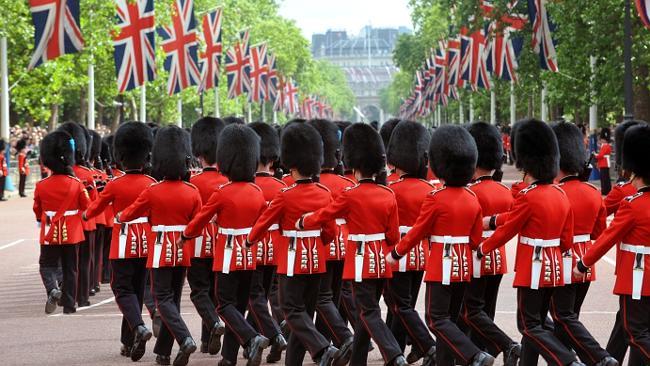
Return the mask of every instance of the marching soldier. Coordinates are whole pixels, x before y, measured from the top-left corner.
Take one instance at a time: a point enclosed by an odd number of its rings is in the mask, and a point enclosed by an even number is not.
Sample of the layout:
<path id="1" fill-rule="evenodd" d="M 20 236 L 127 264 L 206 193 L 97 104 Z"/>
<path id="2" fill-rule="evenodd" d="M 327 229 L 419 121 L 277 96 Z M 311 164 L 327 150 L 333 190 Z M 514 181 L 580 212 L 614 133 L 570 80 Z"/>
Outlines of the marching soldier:
<path id="1" fill-rule="evenodd" d="M 321 278 L 326 271 L 326 248 L 324 244 L 331 242 L 336 234 L 336 227 L 333 219 L 321 227 L 311 230 L 296 230 L 295 223 L 304 213 L 316 210 L 329 204 L 331 200 L 331 194 L 327 188 L 313 181 L 313 177 L 319 174 L 323 157 L 323 144 L 319 133 L 312 127 L 303 123 L 293 122 L 285 127 L 281 139 L 281 164 L 290 170 L 294 185 L 282 190 L 273 200 L 254 226 L 248 238 L 249 242 L 256 243 L 262 241 L 273 224 L 279 223 L 282 239 L 277 248 L 279 297 L 286 321 L 291 331 L 284 363 L 289 366 L 303 365 L 305 349 L 322 366 L 337 365 L 340 354 L 337 348 L 330 346 L 330 342 L 318 332 L 312 320 L 316 307 Z"/>
<path id="2" fill-rule="evenodd" d="M 187 132 L 175 126 L 161 127 L 156 134 L 152 152 L 152 175 L 158 178 L 160 182 L 150 186 L 139 195 L 136 201 L 116 216 L 116 223 L 128 223 L 146 216 L 155 238 L 153 245 L 149 245 L 147 260 L 147 265 L 151 274 L 151 286 L 156 305 L 164 325 L 161 329 L 154 348 L 157 364 L 169 365 L 173 342 L 177 341 L 180 347 L 173 366 L 186 366 L 190 355 L 195 352 L 197 347 L 187 327 L 180 314 L 180 306 L 183 287 L 192 254 L 190 242 L 178 246 L 178 242 L 187 224 L 201 209 L 201 198 L 198 189 L 186 181 L 188 177 L 188 165 L 191 155 L 190 138 Z"/>
<path id="3" fill-rule="evenodd" d="M 489 353 L 496 357 L 499 353 L 503 353 L 505 365 L 517 365 L 521 352 L 521 345 L 513 340 L 494 323 L 497 300 L 500 284 L 503 276 L 507 271 L 506 252 L 504 246 L 484 255 L 481 260 L 474 259 L 473 268 L 473 277 L 467 287 L 461 312 L 461 318 L 471 331 L 472 339 L 476 339 L 478 344 L 485 346 Z M 514 201 L 510 191 L 507 187 L 493 179 L 494 172 L 500 170 L 504 160 L 504 152 L 501 137 L 496 127 L 484 122 L 475 122 L 468 127 L 468 131 L 476 142 L 478 153 L 477 167 L 468 189 L 475 193 L 481 207 L 483 216 L 490 216 L 509 211 Z M 482 239 L 491 237 L 492 231 L 483 231 Z"/>
<path id="4" fill-rule="evenodd" d="M 594 155 L 600 174 L 601 187 L 602 195 L 606 195 L 610 192 L 611 188 L 610 170 L 611 161 L 611 157 L 612 149 L 610 143 L 610 137 L 611 131 L 607 128 L 603 128 L 600 133 L 599 144 L 600 142 L 600 149 L 598 153 Z"/>
<path id="5" fill-rule="evenodd" d="M 619 363 L 604 350 L 579 320 L 580 311 L 591 282 L 595 280 L 596 276 L 595 269 L 591 269 L 586 276 L 572 276 L 572 270 L 575 264 L 592 246 L 592 238 L 598 238 L 606 226 L 606 210 L 599 190 L 588 183 L 583 182 L 579 179 L 587 165 L 586 158 L 587 154 L 583 140 L 583 134 L 576 125 L 563 122 L 559 122 L 552 127 L 558 141 L 560 156 L 560 169 L 557 178 L 559 185 L 566 194 L 570 202 L 574 217 L 574 227 L 573 248 L 563 254 L 563 273 L 565 285 L 556 289 L 551 299 L 550 309 L 555 325 L 555 334 L 566 345 L 571 347 L 578 355 L 582 361 L 590 365 L 615 366 Z"/>
<path id="6" fill-rule="evenodd" d="M 186 240 L 199 236 L 210 220 L 215 217 L 218 233 L 214 249 L 213 271 L 216 271 L 215 288 L 217 299 L 217 311 L 227 325 L 227 330 L 224 337 L 220 366 L 236 365 L 239 344 L 244 347 L 249 358 L 247 366 L 256 366 L 261 363 L 262 351 L 269 346 L 269 339 L 261 335 L 245 320 L 244 315 L 247 307 L 252 277 L 255 270 L 256 262 L 254 255 L 257 245 L 249 245 L 246 239 L 253 225 L 267 205 L 260 188 L 253 184 L 259 155 L 259 138 L 252 129 L 244 125 L 233 123 L 224 128 L 219 137 L 217 148 L 216 162 L 224 176 L 228 177 L 230 182 L 219 186 L 212 194 L 204 207 L 192 220 L 184 231 L 181 239 Z"/>
<path id="7" fill-rule="evenodd" d="M 202 232 L 194 240 L 194 247 L 191 265 L 188 269 L 187 279 L 191 289 L 190 298 L 202 319 L 201 346 L 201 352 L 217 355 L 221 348 L 221 336 L 225 333 L 225 328 L 216 311 L 215 303 L 216 299 L 213 268 L 213 254 L 218 232 L 218 227 L 215 222 L 211 220 L 202 228 Z M 205 117 L 195 122 L 191 130 L 191 137 L 192 151 L 202 167 L 202 172 L 191 177 L 190 181 L 199 191 L 203 203 L 207 202 L 216 188 L 228 182 L 228 178 L 221 174 L 218 170 L 216 162 L 217 156 L 217 144 L 219 136 L 225 125 L 221 119 L 209 117 Z"/>
<path id="8" fill-rule="evenodd" d="M 26 183 L 27 178 L 29 174 L 29 167 L 27 159 L 27 140 L 24 138 L 17 142 L 15 146 L 18 163 L 19 177 L 19 197 L 26 197 L 25 191 Z"/>
<path id="9" fill-rule="evenodd" d="M 132 361 L 137 361 L 144 356 L 146 343 L 153 334 L 145 325 L 141 315 L 143 303 L 149 244 L 153 238 L 149 221 L 145 215 L 126 222 L 118 223 L 111 237 L 109 258 L 112 270 L 111 285 L 118 307 L 123 314 L 121 331 L 122 355 L 131 357 Z M 148 162 L 153 144 L 153 136 L 149 127 L 139 122 L 129 122 L 120 126 L 115 135 L 115 154 L 120 163 L 126 170 L 126 174 L 114 179 L 107 184 L 97 198 L 83 215 L 84 221 L 102 215 L 109 206 L 119 213 L 133 203 L 139 195 L 156 181 L 142 171 Z"/>
<path id="10" fill-rule="evenodd" d="M 517 289 L 518 307 L 517 311 L 518 327 L 526 344 L 542 355 L 549 365 L 580 365 L 575 361 L 575 356 L 555 335 L 553 331 L 545 328 L 544 323 L 550 299 L 555 289 L 564 285 L 562 253 L 573 248 L 573 215 L 570 202 L 562 189 L 552 184 L 559 170 L 559 150 L 557 140 L 552 130 L 545 122 L 529 119 L 519 123 L 516 129 L 516 139 L 514 144 L 517 164 L 525 174 L 525 183 L 529 186 L 518 193 L 513 206 L 508 212 L 498 217 L 505 217 L 504 222 L 496 228 L 494 234 L 480 245 L 477 251 L 478 258 L 506 244 L 514 235 L 519 234 L 515 272 L 514 285 Z M 488 220 L 493 224 L 494 216 Z M 493 229 L 495 225 L 488 225 Z"/>
<path id="11" fill-rule="evenodd" d="M 316 328 L 325 336 L 332 339 L 334 346 L 340 349 L 342 363 L 348 363 L 352 349 L 353 335 L 347 326 L 338 309 L 346 249 L 346 240 L 344 236 L 347 232 L 347 227 L 343 218 L 336 218 L 337 234 L 332 242 L 326 243 L 327 249 L 327 270 L 321 280 L 321 286 L 318 297 Z M 323 185 L 329 189 L 334 201 L 345 189 L 355 186 L 354 182 L 334 172 L 341 162 L 341 145 L 338 128 L 330 120 L 314 119 L 306 123 L 312 126 L 320 133 L 322 139 L 324 152 L 319 181 Z"/>
<path id="12" fill-rule="evenodd" d="M 0 201 L 5 201 L 7 200 L 4 196 L 6 178 L 8 174 L 8 170 L 6 160 L 6 144 L 4 140 L 0 138 Z"/>
<path id="13" fill-rule="evenodd" d="M 390 140 L 394 129 L 401 120 L 399 119 L 391 119 L 383 123 L 379 131 L 385 149 L 387 149 Z M 387 183 L 390 183 L 399 180 L 399 176 L 396 172 L 395 167 L 389 162 L 387 162 L 388 172 Z M 392 314 L 389 312 L 390 316 Z"/>
<path id="14" fill-rule="evenodd" d="M 39 270 L 48 297 L 45 308 L 47 314 L 54 312 L 60 300 L 63 307 L 63 312 L 67 314 L 76 312 L 75 305 L 77 286 L 77 254 L 79 244 L 85 241 L 81 217 L 81 213 L 90 203 L 88 195 L 84 185 L 74 176 L 72 169 L 74 162 L 74 141 L 70 135 L 63 131 L 56 131 L 49 134 L 42 140 L 40 148 L 40 158 L 42 163 L 52 171 L 52 176 L 37 183 L 35 189 L 33 210 L 40 225 L 40 245 Z M 63 277 L 63 287 L 59 288 L 57 277 L 59 263 L 61 264 Z"/>
<path id="15" fill-rule="evenodd" d="M 614 291 L 619 297 L 621 323 L 625 331 L 624 334 L 629 345 L 638 352 L 641 357 L 635 365 L 650 364 L 650 342 L 647 335 L 650 331 L 650 276 L 644 272 L 650 263 L 650 194 L 650 164 L 647 159 L 650 141 L 650 127 L 644 124 L 629 128 L 625 134 L 622 149 L 623 169 L 631 173 L 630 180 L 639 193 L 627 197 L 623 200 L 613 221 L 577 264 L 574 273 L 578 275 L 585 275 L 591 266 L 607 252 L 610 248 L 619 243 L 617 250 L 617 274 Z"/>
<path id="16" fill-rule="evenodd" d="M 258 243 L 256 254 L 257 265 L 251 284 L 249 310 L 247 320 L 257 328 L 260 333 L 271 340 L 271 348 L 266 358 L 267 363 L 272 363 L 280 361 L 282 352 L 287 348 L 287 343 L 276 320 L 269 314 L 269 304 L 277 303 L 277 296 L 270 298 L 271 285 L 276 278 L 278 247 L 281 235 L 277 222 L 269 230 L 265 238 Z M 287 187 L 282 181 L 274 177 L 272 166 L 278 162 L 280 153 L 280 142 L 278 132 L 271 126 L 262 122 L 256 122 L 249 125 L 257 134 L 260 138 L 260 152 L 255 179 L 255 184 L 261 189 L 267 204 L 283 189 Z"/>
<path id="17" fill-rule="evenodd" d="M 96 226 L 95 237 L 91 253 L 91 268 L 90 291 L 91 296 L 100 291 L 100 277 L 102 265 L 102 260 L 104 237 L 107 225 L 107 218 L 104 212 L 95 217 Z M 92 172 L 98 196 L 101 193 L 107 182 L 108 177 L 103 170 L 100 154 L 101 154 L 102 140 L 98 132 L 90 130 L 92 137 L 91 152 L 88 160 L 89 166 Z"/>
<path id="18" fill-rule="evenodd" d="M 459 315 L 465 289 L 472 276 L 472 250 L 481 242 L 482 226 L 481 206 L 474 193 L 466 187 L 474 173 L 478 156 L 476 145 L 470 134 L 463 127 L 447 125 L 438 128 L 432 135 L 429 148 L 430 165 L 435 174 L 444 184 L 443 188 L 429 193 L 423 203 L 418 217 L 413 226 L 391 253 L 391 262 L 397 262 L 426 237 L 430 240 L 431 246 L 426 266 L 425 280 L 427 284 L 426 305 L 427 324 L 437 338 L 436 365 L 455 365 L 454 360 L 464 365 L 491 365 L 495 362 L 492 356 L 482 351 L 460 330 L 455 322 Z"/>
<path id="19" fill-rule="evenodd" d="M 351 126 L 344 133 L 343 142 L 345 165 L 353 170 L 359 184 L 345 190 L 329 205 L 319 210 L 302 216 L 295 226 L 300 230 L 309 230 L 329 222 L 337 218 L 345 218 L 348 231 L 348 239 L 343 276 L 345 280 L 352 280 L 353 295 L 362 325 L 355 328 L 351 365 L 367 364 L 368 349 L 371 337 L 378 346 L 387 365 L 406 365 L 406 361 L 396 340 L 382 319 L 378 301 L 386 280 L 392 277 L 392 272 L 386 261 L 385 255 L 399 239 L 399 230 L 398 211 L 394 193 L 374 180 L 385 168 L 385 153 L 381 138 L 377 132 L 368 125 L 359 123 Z"/>
<path id="20" fill-rule="evenodd" d="M 114 219 L 115 213 L 111 204 L 105 209 L 106 225 L 103 237 L 104 239 L 102 247 L 102 256 L 101 261 L 102 265 L 99 278 L 101 283 L 109 283 L 111 270 L 110 262 L 110 244 L 112 240 L 112 234 L 114 223 Z M 107 181 L 124 174 L 115 175 L 112 166 L 112 143 L 108 144 L 108 138 L 104 138 L 102 141 L 102 147 L 100 156 L 102 163 L 104 176 L 107 180 Z"/>
<path id="21" fill-rule="evenodd" d="M 412 344 L 412 350 L 408 358 L 409 364 L 424 357 L 423 365 L 433 365 L 435 361 L 435 343 L 426 326 L 415 309 L 429 251 L 429 240 L 425 238 L 415 246 L 396 264 L 392 265 L 393 278 L 387 280 L 384 295 L 393 316 L 392 322 L 388 324 L 403 352 L 408 337 Z M 426 181 L 428 170 L 428 150 L 430 134 L 422 124 L 404 120 L 395 127 L 387 147 L 387 162 L 394 167 L 399 179 L 388 186 L 395 194 L 398 210 L 400 236 L 407 235 L 416 220 L 423 202 L 429 192 L 434 191 L 434 186 Z"/>

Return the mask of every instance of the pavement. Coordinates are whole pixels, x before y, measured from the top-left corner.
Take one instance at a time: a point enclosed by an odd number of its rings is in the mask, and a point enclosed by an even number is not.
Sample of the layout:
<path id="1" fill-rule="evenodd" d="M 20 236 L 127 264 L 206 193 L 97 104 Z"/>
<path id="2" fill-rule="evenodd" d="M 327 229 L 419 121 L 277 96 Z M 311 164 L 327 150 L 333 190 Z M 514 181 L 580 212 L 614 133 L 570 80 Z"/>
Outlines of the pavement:
<path id="1" fill-rule="evenodd" d="M 60 308 L 53 314 L 48 316 L 43 312 L 46 296 L 38 271 L 39 244 L 30 195 L 26 198 L 12 197 L 9 201 L 0 203 L 0 365 L 131 365 L 131 361 L 119 355 L 120 346 L 119 337 L 121 316 L 108 285 L 102 285 L 99 293 L 91 298 L 91 306 L 79 309 L 74 315 L 63 315 Z M 584 305 L 581 319 L 587 327 L 602 345 L 606 344 L 618 306 L 617 299 L 612 293 L 614 281 L 614 251 L 610 251 L 598 265 L 598 280 L 592 285 Z M 496 321 L 513 339 L 520 339 L 515 323 L 516 293 L 511 286 L 513 277 L 511 272 L 503 278 L 497 310 Z M 189 286 L 186 285 L 181 308 L 183 317 L 197 342 L 200 338 L 200 319 L 189 299 Z M 216 365 L 220 357 L 197 353 L 190 358 L 190 365 Z M 152 352 L 153 343 L 149 342 L 147 352 L 139 364 L 144 365 L 155 365 L 155 356 Z M 512 167 L 506 167 L 504 183 L 509 185 L 517 179 L 518 175 Z M 375 349 L 369 356 L 368 365 L 384 365 L 379 351 Z M 515 242 L 511 241 L 507 246 L 510 269 L 514 261 Z M 424 291 L 422 291 L 416 309 L 424 315 Z M 496 365 L 502 364 L 502 358 L 498 357 Z M 311 364 L 311 360 L 307 357 L 304 364 Z M 241 357 L 238 364 L 245 364 L 245 360 Z M 144 319 L 150 320 L 147 312 Z M 171 357 L 176 354 L 176 345 Z"/>

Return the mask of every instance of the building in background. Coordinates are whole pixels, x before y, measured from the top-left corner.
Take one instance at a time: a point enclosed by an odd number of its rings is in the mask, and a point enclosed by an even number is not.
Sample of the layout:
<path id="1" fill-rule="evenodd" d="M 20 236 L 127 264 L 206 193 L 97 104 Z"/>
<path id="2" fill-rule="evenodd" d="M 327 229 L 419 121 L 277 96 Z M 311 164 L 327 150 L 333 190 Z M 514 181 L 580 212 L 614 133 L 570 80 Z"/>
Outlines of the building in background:
<path id="1" fill-rule="evenodd" d="M 348 82 L 357 99 L 356 105 L 367 121 L 377 120 L 382 122 L 386 117 L 380 107 L 380 91 L 389 86 L 397 69 L 392 60 L 392 54 L 400 33 L 410 33 L 409 29 L 404 27 L 396 28 L 374 28 L 366 25 L 357 36 L 349 36 L 346 31 L 328 30 L 325 34 L 312 34 L 312 53 L 315 58 L 329 61 L 333 64 L 342 68 L 345 73 Z"/>

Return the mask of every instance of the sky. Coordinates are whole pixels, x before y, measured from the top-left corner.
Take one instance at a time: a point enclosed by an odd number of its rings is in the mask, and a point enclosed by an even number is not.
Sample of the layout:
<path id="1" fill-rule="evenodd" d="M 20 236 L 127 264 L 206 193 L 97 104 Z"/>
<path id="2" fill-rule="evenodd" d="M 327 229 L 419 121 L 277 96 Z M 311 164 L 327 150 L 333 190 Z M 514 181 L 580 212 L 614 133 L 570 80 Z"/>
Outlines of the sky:
<path id="1" fill-rule="evenodd" d="M 280 0 L 280 14 L 285 17 L 294 20 L 306 38 L 310 41 L 312 33 L 323 33 L 329 29 L 338 30 L 346 30 L 350 34 L 357 34 L 364 26 L 369 24 L 375 27 L 392 27 L 405 26 L 412 28 L 408 6 L 408 0 Z"/>

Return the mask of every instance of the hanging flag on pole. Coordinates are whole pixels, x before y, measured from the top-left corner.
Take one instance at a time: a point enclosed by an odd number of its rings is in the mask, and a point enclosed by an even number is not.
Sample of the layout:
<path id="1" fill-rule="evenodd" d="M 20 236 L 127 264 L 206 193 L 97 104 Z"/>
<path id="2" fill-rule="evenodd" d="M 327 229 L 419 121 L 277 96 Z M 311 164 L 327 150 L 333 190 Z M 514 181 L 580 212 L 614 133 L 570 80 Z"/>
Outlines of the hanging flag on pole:
<path id="1" fill-rule="evenodd" d="M 286 84 L 286 89 L 285 93 L 287 105 L 286 103 L 286 112 L 291 115 L 295 114 L 297 110 L 298 98 L 298 86 L 294 85 L 293 81 L 290 77 Z"/>
<path id="2" fill-rule="evenodd" d="M 250 82 L 249 77 L 250 69 L 249 58 L 250 60 L 249 37 L 249 32 L 248 30 L 240 32 L 239 39 L 227 52 L 225 61 L 228 87 L 228 98 L 232 99 L 242 94 L 248 93 L 250 90 Z"/>
<path id="3" fill-rule="evenodd" d="M 251 90 L 249 94 L 249 102 L 254 103 L 259 103 L 266 99 L 267 81 L 268 65 L 266 64 L 267 60 L 267 45 L 263 43 L 259 45 L 250 47 L 250 78 Z"/>
<path id="4" fill-rule="evenodd" d="M 194 4 L 193 0 L 175 0 L 172 10 L 172 26 L 157 27 L 157 32 L 162 39 L 162 47 L 166 54 L 164 65 L 165 69 L 169 74 L 168 85 L 168 94 L 173 95 L 193 85 L 198 85 L 200 78 L 200 73 L 198 65 L 198 41 L 196 31 L 196 21 L 194 15 Z"/>
<path id="5" fill-rule="evenodd" d="M 490 40 L 485 50 L 487 70 L 491 72 L 496 77 L 510 81 L 517 81 L 517 74 L 518 64 L 517 59 L 523 47 L 523 39 L 515 33 L 524 28 L 528 20 L 526 15 L 520 14 L 509 14 L 503 16 L 499 19 L 494 19 L 489 25 L 486 34 L 489 34 Z M 516 2 L 512 2 L 510 9 L 516 5 Z"/>
<path id="6" fill-rule="evenodd" d="M 643 23 L 646 28 L 650 29 L 650 0 L 635 0 L 636 7 L 640 17 Z"/>
<path id="7" fill-rule="evenodd" d="M 81 33 L 80 24 L 80 15 L 79 0 L 30 0 L 29 2 L 34 28 L 34 36 L 35 42 L 34 53 L 27 68 L 30 70 L 49 60 L 52 60 L 62 55 L 75 53 L 81 51 L 84 45 L 84 41 Z"/>
<path id="8" fill-rule="evenodd" d="M 277 74 L 276 94 L 273 106 L 273 111 L 280 111 L 284 110 L 286 101 L 285 90 L 285 82 L 284 78 L 281 74 Z M 270 78 L 269 81 L 270 83 Z"/>
<path id="9" fill-rule="evenodd" d="M 277 98 L 278 92 L 278 74 L 276 66 L 276 58 L 274 54 L 267 52 L 267 65 L 268 69 L 267 74 L 266 90 L 265 95 L 265 100 L 269 101 L 274 104 Z"/>
<path id="10" fill-rule="evenodd" d="M 119 32 L 115 32 L 113 37 L 115 66 L 116 70 L 118 91 L 122 93 L 143 85 L 148 81 L 154 80 L 156 76 L 155 49 L 154 6 L 153 0 L 139 0 L 135 1 L 121 0 L 116 0 L 116 19 Z"/>
<path id="11" fill-rule="evenodd" d="M 222 26 L 222 18 L 223 8 L 217 8 L 217 9 L 204 15 L 202 21 L 202 28 L 203 38 L 206 44 L 205 52 L 201 52 L 201 81 L 199 87 L 199 93 L 217 87 L 219 84 L 219 78 L 222 53 L 222 36 L 221 32 Z"/>
<path id="12" fill-rule="evenodd" d="M 529 19 L 533 22 L 533 35 L 532 44 L 534 51 L 540 56 L 540 65 L 542 69 L 554 72 L 558 71 L 557 57 L 553 35 L 555 28 L 555 24 L 551 22 L 550 18 L 546 10 L 546 6 L 547 0 L 528 0 Z"/>

